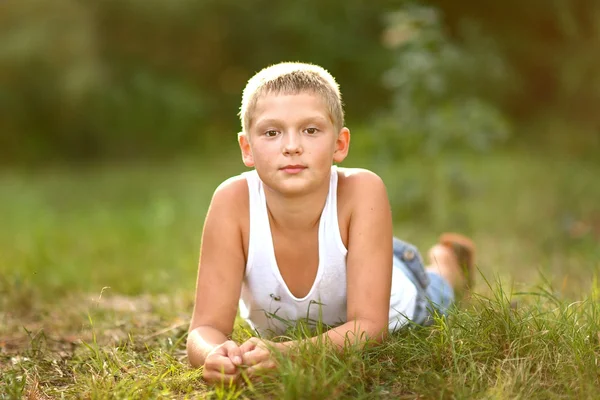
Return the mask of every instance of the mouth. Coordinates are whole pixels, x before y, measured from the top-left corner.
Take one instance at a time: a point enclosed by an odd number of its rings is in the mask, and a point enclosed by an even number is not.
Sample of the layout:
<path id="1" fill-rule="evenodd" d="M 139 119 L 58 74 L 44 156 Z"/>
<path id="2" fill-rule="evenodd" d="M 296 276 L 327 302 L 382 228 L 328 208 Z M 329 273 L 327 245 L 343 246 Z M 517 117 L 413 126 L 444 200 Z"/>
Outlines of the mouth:
<path id="1" fill-rule="evenodd" d="M 308 167 L 301 165 L 288 165 L 281 168 L 279 169 L 286 173 L 291 174 L 296 174 L 301 172 Z"/>

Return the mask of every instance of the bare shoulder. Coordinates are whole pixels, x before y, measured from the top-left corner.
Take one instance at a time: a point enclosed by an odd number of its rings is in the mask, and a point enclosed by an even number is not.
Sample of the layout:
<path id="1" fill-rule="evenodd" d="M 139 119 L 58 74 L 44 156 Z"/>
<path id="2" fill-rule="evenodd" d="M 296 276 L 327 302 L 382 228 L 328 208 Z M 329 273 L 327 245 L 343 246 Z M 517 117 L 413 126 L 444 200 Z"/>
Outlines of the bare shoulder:
<path id="1" fill-rule="evenodd" d="M 233 216 L 240 212 L 247 211 L 249 201 L 248 200 L 248 189 L 247 182 L 244 176 L 240 175 L 237 175 L 226 180 L 219 185 L 215 191 L 210 206 L 212 210 L 222 210 Z"/>
<path id="2" fill-rule="evenodd" d="M 387 191 L 383 180 L 375 173 L 366 169 L 354 168 L 338 168 L 338 194 L 337 198 L 338 214 L 338 222 L 343 243 L 348 248 L 351 231 L 359 226 L 358 221 L 364 221 L 369 224 L 376 224 L 380 217 L 386 225 L 388 218 L 391 222 L 391 211 Z"/>
<path id="3" fill-rule="evenodd" d="M 229 178 L 221 183 L 215 190 L 215 195 L 223 196 L 225 200 L 225 198 L 231 198 L 229 197 L 245 193 L 247 194 L 248 190 L 246 178 L 241 174 Z"/>
<path id="4" fill-rule="evenodd" d="M 226 180 L 218 186 L 213 195 L 205 223 L 203 238 L 205 238 L 212 233 L 220 238 L 227 237 L 238 236 L 240 240 L 238 243 L 245 257 L 247 256 L 248 246 L 249 224 L 249 192 L 246 178 L 242 175 L 237 175 Z"/>
<path id="5" fill-rule="evenodd" d="M 354 199 L 362 202 L 366 199 L 371 198 L 388 201 L 386 188 L 382 179 L 375 173 L 369 170 L 360 168 L 338 168 L 338 195 L 340 202 L 344 203 L 348 202 L 352 203 Z"/>

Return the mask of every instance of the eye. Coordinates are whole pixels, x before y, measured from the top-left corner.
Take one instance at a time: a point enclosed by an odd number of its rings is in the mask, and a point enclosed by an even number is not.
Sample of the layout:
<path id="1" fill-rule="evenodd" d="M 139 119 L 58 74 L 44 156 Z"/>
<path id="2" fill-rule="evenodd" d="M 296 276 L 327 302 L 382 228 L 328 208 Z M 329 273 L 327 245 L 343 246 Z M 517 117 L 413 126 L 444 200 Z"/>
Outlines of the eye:
<path id="1" fill-rule="evenodd" d="M 312 127 L 310 128 L 305 129 L 305 132 L 310 135 L 313 135 L 317 133 L 319 129 Z"/>
<path id="2" fill-rule="evenodd" d="M 275 137 L 278 133 L 278 131 L 274 130 L 267 130 L 264 134 L 266 135 L 264 136 L 271 137 Z"/>

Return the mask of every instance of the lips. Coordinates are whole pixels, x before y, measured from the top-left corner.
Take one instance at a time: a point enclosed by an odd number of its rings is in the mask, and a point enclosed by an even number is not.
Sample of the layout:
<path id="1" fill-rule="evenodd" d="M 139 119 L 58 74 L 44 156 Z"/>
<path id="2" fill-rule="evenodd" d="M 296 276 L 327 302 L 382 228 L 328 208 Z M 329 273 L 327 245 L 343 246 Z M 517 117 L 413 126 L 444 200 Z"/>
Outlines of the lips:
<path id="1" fill-rule="evenodd" d="M 292 174 L 296 174 L 302 172 L 305 168 L 306 170 L 306 166 L 300 165 L 288 165 L 281 168 L 279 169 L 287 173 Z"/>

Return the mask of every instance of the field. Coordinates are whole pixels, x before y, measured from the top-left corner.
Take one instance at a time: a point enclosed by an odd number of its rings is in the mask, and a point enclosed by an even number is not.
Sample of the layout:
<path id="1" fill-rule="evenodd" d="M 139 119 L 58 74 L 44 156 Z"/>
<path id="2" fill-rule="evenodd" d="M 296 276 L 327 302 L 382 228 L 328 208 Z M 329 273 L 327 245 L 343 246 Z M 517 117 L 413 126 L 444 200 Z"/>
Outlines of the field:
<path id="1" fill-rule="evenodd" d="M 596 279 L 600 264 L 600 165 L 594 161 L 514 149 L 489 155 L 444 158 L 434 163 L 415 159 L 387 163 L 373 159 L 351 160 L 377 171 L 387 183 L 395 217 L 395 234 L 426 249 L 444 229 L 460 230 L 473 236 L 479 247 L 478 278 L 474 297 L 447 320 L 439 320 L 433 327 L 408 330 L 392 336 L 383 345 L 361 352 L 352 349 L 341 355 L 326 347 L 299 347 L 300 357 L 282 360 L 277 371 L 260 382 L 247 382 L 236 387 L 209 387 L 202 382 L 200 371 L 189 368 L 184 354 L 187 326 L 192 309 L 201 227 L 213 190 L 224 179 L 243 170 L 237 157 L 148 163 L 69 166 L 0 171 L 0 398 L 249 398 L 486 398 L 598 398 L 600 394 L 600 285 Z M 247 335 L 240 327 L 235 337 Z"/>

